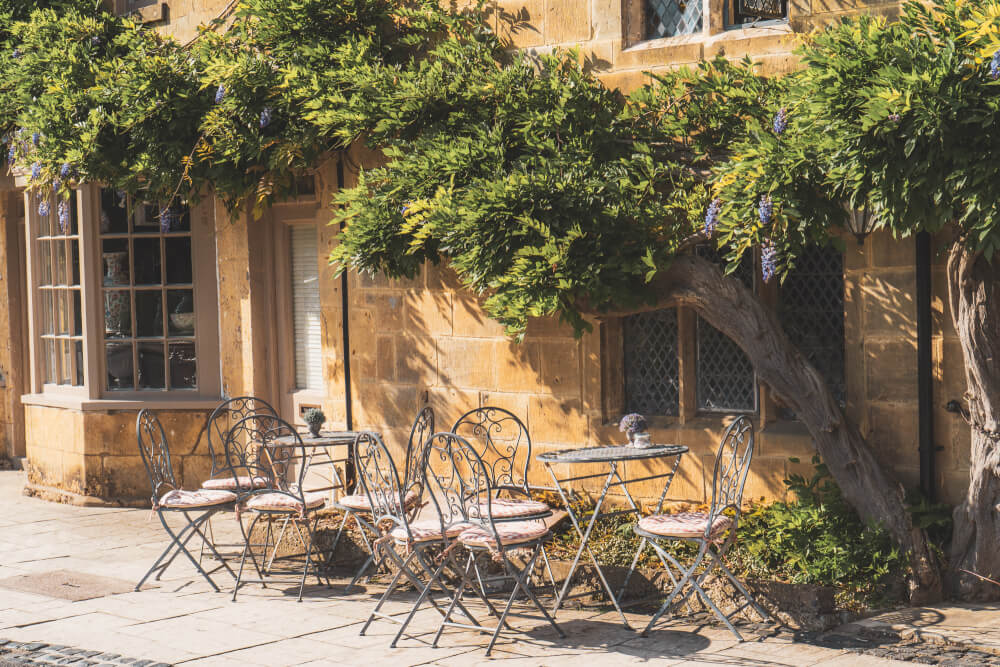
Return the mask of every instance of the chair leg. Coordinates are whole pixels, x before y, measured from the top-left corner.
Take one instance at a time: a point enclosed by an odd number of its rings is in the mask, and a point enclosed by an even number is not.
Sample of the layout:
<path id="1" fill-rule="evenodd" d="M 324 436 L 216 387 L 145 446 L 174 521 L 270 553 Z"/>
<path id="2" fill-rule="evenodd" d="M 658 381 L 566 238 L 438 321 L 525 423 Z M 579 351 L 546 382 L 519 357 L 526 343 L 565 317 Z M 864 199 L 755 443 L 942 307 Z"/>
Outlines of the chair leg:
<path id="1" fill-rule="evenodd" d="M 307 533 L 307 539 L 302 540 L 307 543 L 306 547 L 305 562 L 297 601 L 301 603 L 304 590 L 304 585 L 308 575 L 310 564 L 312 560 L 312 552 L 315 540 L 315 529 L 318 524 L 319 517 L 317 515 L 310 526 L 308 516 L 302 520 Z M 320 585 L 324 584 L 317 565 L 316 568 L 316 577 Z M 297 521 L 293 517 L 292 522 Z"/>
<path id="2" fill-rule="evenodd" d="M 227 562 L 218 552 L 214 544 L 214 534 L 210 540 L 197 524 L 193 524 L 193 529 L 202 539 L 201 553 L 203 554 L 206 545 L 212 554 L 230 574 L 235 580 L 236 574 L 232 569 Z M 204 524 L 208 526 L 209 532 L 211 534 L 211 519 L 214 514 L 214 512 L 205 519 Z M 199 565 L 203 559 L 199 556 Z"/>
<path id="3" fill-rule="evenodd" d="M 722 559 L 722 554 L 717 554 L 710 548 L 709 554 L 726 575 L 730 581 L 744 597 L 760 617 L 765 621 L 773 621 L 772 617 L 759 604 L 754 597 L 736 577 L 725 564 Z"/>
<path id="4" fill-rule="evenodd" d="M 454 609 L 457 604 L 470 580 L 470 575 L 475 558 L 475 554 L 470 551 L 468 560 L 457 587 L 445 615 L 432 643 L 432 647 L 437 647 L 440 638 L 446 625 L 449 621 Z"/>
<path id="5" fill-rule="evenodd" d="M 674 600 L 683 588 L 690 580 L 695 570 L 704 558 L 705 554 L 705 545 L 702 546 L 692 565 L 686 570 L 681 571 L 682 576 L 679 583 L 674 587 L 667 599 L 649 622 L 640 635 L 647 638 L 649 632 L 655 624 L 671 606 Z M 661 556 L 668 557 L 663 548 L 652 541 L 650 543 Z"/>
<path id="6" fill-rule="evenodd" d="M 403 574 L 402 568 L 398 568 L 396 573 L 393 576 L 386 590 L 380 598 L 359 633 L 360 636 L 364 636 L 368 628 L 377 616 L 381 608 L 395 590 Z"/>
<path id="7" fill-rule="evenodd" d="M 262 515 L 255 513 L 248 530 L 243 531 L 245 543 L 237 576 L 237 580 L 233 592 L 232 601 L 236 601 L 237 596 L 242 580 L 242 576 L 244 569 L 248 552 L 250 553 L 256 567 L 256 560 L 253 556 L 250 536 L 252 536 L 254 527 L 260 519 Z M 265 577 L 262 571 L 258 567 L 258 571 L 263 586 L 266 587 L 264 581 Z"/>
<path id="8" fill-rule="evenodd" d="M 173 561 L 178 552 L 184 554 L 202 577 L 208 582 L 216 593 L 220 590 L 216 584 L 200 565 L 198 561 L 187 549 L 187 542 L 196 534 L 200 534 L 198 526 L 215 513 L 215 510 L 209 510 L 192 520 L 187 512 L 181 512 L 188 524 L 180 532 L 175 534 L 168 524 L 162 511 L 158 512 L 161 523 L 172 540 L 171 546 L 176 545 L 176 550 L 170 558 L 162 565 L 157 577 L 161 575 Z"/>

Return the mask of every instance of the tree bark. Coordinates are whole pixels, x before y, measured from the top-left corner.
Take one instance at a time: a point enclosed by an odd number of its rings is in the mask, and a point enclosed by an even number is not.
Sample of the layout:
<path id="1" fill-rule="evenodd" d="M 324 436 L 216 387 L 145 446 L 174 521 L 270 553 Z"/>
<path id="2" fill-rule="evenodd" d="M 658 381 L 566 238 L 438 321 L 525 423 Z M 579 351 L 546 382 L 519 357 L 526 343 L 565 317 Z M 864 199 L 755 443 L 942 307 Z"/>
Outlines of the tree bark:
<path id="1" fill-rule="evenodd" d="M 1000 427 L 997 410 L 1000 399 L 1000 263 L 987 261 L 981 254 L 970 250 L 959 239 L 950 249 L 947 269 L 951 315 L 960 340 L 966 368 L 968 421 L 971 427 L 970 482 L 965 499 L 954 511 L 954 529 L 951 553 L 952 588 L 959 597 L 970 599 L 1000 598 L 1000 588 L 969 573 L 969 571 L 994 580 L 1000 580 L 1000 446 Z"/>
<path id="2" fill-rule="evenodd" d="M 654 308 L 677 304 L 693 308 L 706 320 L 734 341 L 752 362 L 759 378 L 787 405 L 792 408 L 812 436 L 817 450 L 839 486 L 845 499 L 865 519 L 880 523 L 909 554 L 912 567 L 910 594 L 913 605 L 940 599 L 942 592 L 941 571 L 924 532 L 914 525 L 904 499 L 904 489 L 879 463 L 856 427 L 848 422 L 822 377 L 787 338 L 775 314 L 737 280 L 728 277 L 706 260 L 691 255 L 676 258 L 670 268 L 661 274 L 653 287 L 661 301 Z"/>

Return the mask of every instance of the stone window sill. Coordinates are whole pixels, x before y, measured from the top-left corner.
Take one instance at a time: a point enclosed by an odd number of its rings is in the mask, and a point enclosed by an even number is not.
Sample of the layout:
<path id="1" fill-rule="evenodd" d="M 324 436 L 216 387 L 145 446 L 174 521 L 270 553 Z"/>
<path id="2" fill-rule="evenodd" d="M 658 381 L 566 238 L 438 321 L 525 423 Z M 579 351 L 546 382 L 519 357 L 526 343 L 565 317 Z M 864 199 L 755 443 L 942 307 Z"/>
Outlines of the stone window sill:
<path id="1" fill-rule="evenodd" d="M 70 394 L 29 394 L 21 396 L 21 403 L 26 406 L 40 406 L 74 410 L 84 412 L 137 411 L 146 408 L 157 410 L 212 410 L 223 400 L 218 397 L 200 397 L 192 396 L 191 398 L 175 397 L 131 399 L 93 399 Z"/>

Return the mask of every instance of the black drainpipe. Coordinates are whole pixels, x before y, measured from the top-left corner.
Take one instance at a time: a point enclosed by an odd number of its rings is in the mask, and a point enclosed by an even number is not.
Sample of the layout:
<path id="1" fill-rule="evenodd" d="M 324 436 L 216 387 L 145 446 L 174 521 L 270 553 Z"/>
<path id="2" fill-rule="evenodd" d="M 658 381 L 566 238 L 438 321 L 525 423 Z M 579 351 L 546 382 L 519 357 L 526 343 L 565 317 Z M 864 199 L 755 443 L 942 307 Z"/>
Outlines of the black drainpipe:
<path id="1" fill-rule="evenodd" d="M 353 427 L 350 352 L 348 274 L 345 270 L 341 275 L 342 309 L 342 339 L 343 349 L 345 410 L 346 430 L 352 431 Z M 345 482 L 347 486 L 345 490 L 354 488 L 356 480 L 353 446 L 348 449 L 347 460 L 345 464 Z M 345 185 L 344 164 L 344 156 L 342 152 L 337 162 L 337 177 L 338 193 L 343 190 Z M 339 229 L 343 232 L 346 224 L 342 221 Z"/>
<path id="2" fill-rule="evenodd" d="M 916 260 L 917 360 L 918 384 L 918 416 L 920 490 L 930 503 L 935 500 L 935 465 L 933 435 L 933 402 L 931 293 L 932 287 L 931 264 L 931 238 L 929 233 L 925 231 L 917 234 L 915 242 Z"/>

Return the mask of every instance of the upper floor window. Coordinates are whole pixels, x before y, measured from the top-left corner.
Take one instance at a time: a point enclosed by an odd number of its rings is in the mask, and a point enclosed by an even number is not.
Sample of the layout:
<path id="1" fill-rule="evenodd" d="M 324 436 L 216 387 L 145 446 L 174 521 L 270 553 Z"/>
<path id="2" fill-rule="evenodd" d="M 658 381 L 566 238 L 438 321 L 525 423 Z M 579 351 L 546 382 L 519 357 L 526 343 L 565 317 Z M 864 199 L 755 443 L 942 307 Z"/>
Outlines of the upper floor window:
<path id="1" fill-rule="evenodd" d="M 213 228 L 209 204 L 196 216 L 185 206 L 162 207 L 155 203 L 137 201 L 110 190 L 85 184 L 66 202 L 55 196 L 45 203 L 26 193 L 30 341 L 33 394 L 72 394 L 81 399 L 130 399 L 155 393 L 163 397 L 217 397 L 219 392 L 217 309 Z"/>
<path id="2" fill-rule="evenodd" d="M 653 39 L 698 33 L 703 29 L 703 5 L 702 0 L 646 0 L 645 15 L 645 39 Z"/>
<path id="3" fill-rule="evenodd" d="M 731 26 L 742 26 L 748 24 L 759 24 L 763 22 L 788 20 L 788 5 L 787 0 L 726 0 L 726 25 Z"/>

